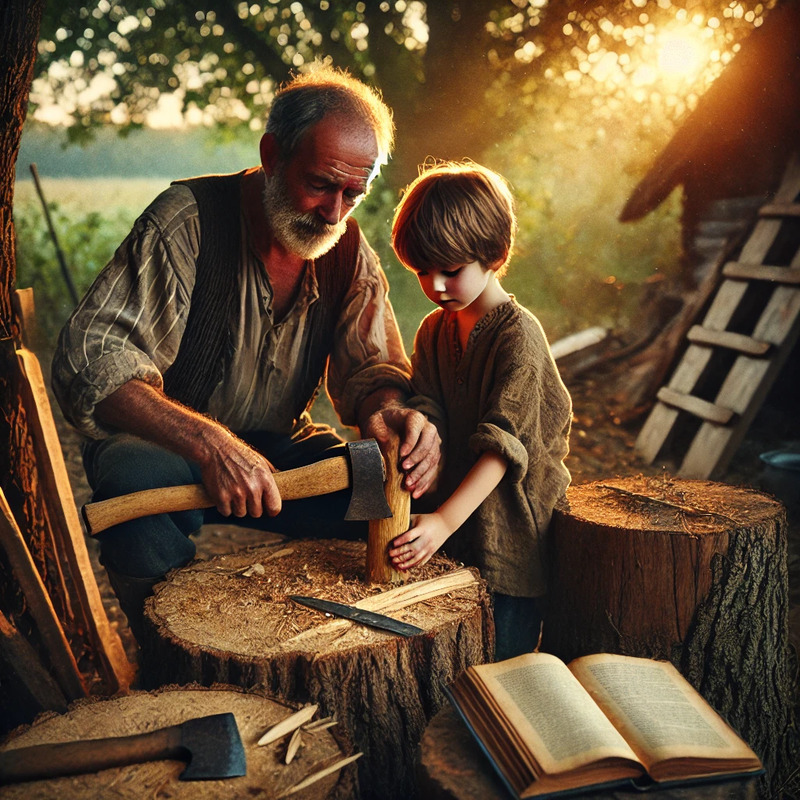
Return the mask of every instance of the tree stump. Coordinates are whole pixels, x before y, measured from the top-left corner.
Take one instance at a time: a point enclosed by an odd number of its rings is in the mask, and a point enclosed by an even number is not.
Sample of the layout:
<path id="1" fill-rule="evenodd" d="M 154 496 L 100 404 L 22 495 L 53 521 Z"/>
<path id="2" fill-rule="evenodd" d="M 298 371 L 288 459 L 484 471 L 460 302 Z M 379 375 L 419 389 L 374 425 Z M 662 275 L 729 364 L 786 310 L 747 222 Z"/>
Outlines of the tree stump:
<path id="1" fill-rule="evenodd" d="M 542 649 L 567 660 L 596 651 L 670 660 L 717 711 L 726 717 L 764 761 L 769 776 L 788 766 L 788 736 L 794 687 L 788 642 L 787 524 L 784 506 L 769 496 L 752 490 L 713 482 L 639 477 L 594 482 L 568 488 L 566 503 L 556 510 L 551 529 L 551 579 Z"/>
<path id="2" fill-rule="evenodd" d="M 382 612 L 422 628 L 428 633 L 406 638 L 325 615 L 290 601 L 288 594 L 313 595 L 352 604 L 386 596 L 385 587 L 365 583 L 366 545 L 362 542 L 318 540 L 289 542 L 193 563 L 170 574 L 146 604 L 141 673 L 148 684 L 161 681 L 225 682 L 245 687 L 261 685 L 272 695 L 297 703 L 318 702 L 322 714 L 334 715 L 363 756 L 358 762 L 361 791 L 364 798 L 409 798 L 414 796 L 413 761 L 416 747 L 428 721 L 445 701 L 443 688 L 467 666 L 488 661 L 494 649 L 494 632 L 488 593 L 476 570 L 456 570 L 454 562 L 439 556 L 412 574 L 413 581 L 391 591 L 412 594 L 423 579 L 456 577 L 468 585 L 416 604 Z"/>
<path id="3" fill-rule="evenodd" d="M 259 797 L 265 800 L 274 800 L 309 776 L 341 760 L 352 752 L 344 737 L 334 733 L 335 728 L 302 734 L 303 745 L 289 765 L 285 764 L 286 739 L 262 747 L 255 745 L 262 733 L 297 710 L 258 692 L 218 685 L 210 688 L 195 686 L 165 688 L 155 692 L 136 692 L 109 700 L 78 701 L 63 715 L 43 714 L 31 725 L 13 732 L 2 749 L 145 733 L 205 715 L 229 712 L 234 714 L 245 749 L 247 768 L 246 776 L 221 780 L 183 781 L 178 779 L 186 764 L 176 760 L 164 760 L 111 768 L 94 773 L 41 780 L 0 787 L 0 797 L 4 800 L 85 800 L 90 797 L 108 800 L 139 800 L 150 797 L 192 800 Z M 354 764 L 331 774 L 291 796 L 298 799 L 313 800 L 324 798 L 347 800 L 357 796 L 356 772 Z"/>
<path id="4" fill-rule="evenodd" d="M 444 707 L 435 715 L 424 733 L 419 750 L 418 776 L 419 796 L 421 800 L 508 800 L 511 796 L 485 755 L 455 711 L 450 707 Z M 646 796 L 666 800 L 758 800 L 757 780 L 751 778 L 703 786 L 675 787 L 648 791 Z M 598 800 L 632 800 L 631 791 L 593 791 L 583 795 Z"/>

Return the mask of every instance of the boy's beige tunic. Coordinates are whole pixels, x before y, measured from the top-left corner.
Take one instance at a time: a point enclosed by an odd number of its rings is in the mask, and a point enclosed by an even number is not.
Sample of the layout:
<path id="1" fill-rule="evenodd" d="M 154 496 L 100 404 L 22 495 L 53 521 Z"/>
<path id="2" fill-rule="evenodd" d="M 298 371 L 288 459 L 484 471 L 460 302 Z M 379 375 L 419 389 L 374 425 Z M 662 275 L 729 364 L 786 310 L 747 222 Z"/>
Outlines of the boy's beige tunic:
<path id="1" fill-rule="evenodd" d="M 53 387 L 67 418 L 85 434 L 98 439 L 108 435 L 94 414 L 96 404 L 132 378 L 162 387 L 162 375 L 175 359 L 188 316 L 200 243 L 197 206 L 191 191 L 185 186 L 170 186 L 144 212 L 62 331 L 53 367 Z M 297 433 L 311 422 L 307 414 L 294 418 L 297 395 L 309 351 L 331 347 L 331 342 L 322 341 L 314 322 L 320 312 L 318 286 L 312 264 L 307 270 L 294 305 L 284 319 L 276 322 L 272 314 L 272 288 L 262 263 L 251 248 L 249 231 L 243 220 L 238 318 L 230 321 L 235 352 L 224 377 L 209 400 L 209 413 L 235 431 L 262 430 L 286 434 Z M 408 391 L 408 363 L 387 296 L 387 283 L 376 256 L 362 236 L 355 278 L 344 300 L 327 372 L 327 388 L 344 423 L 354 426 L 359 404 L 373 391 L 386 385 Z"/>
<path id="2" fill-rule="evenodd" d="M 424 319 L 416 336 L 412 365 L 413 404 L 436 421 L 443 439 L 444 467 L 434 500 L 438 505 L 453 493 L 482 452 L 494 451 L 508 459 L 508 471 L 498 486 L 461 527 L 447 540 L 444 549 L 448 554 L 480 569 L 493 591 L 514 596 L 539 596 L 546 592 L 546 533 L 555 503 L 564 493 L 571 479 L 562 459 L 567 455 L 571 413 L 571 399 L 559 375 L 540 324 L 532 314 L 512 300 L 484 315 L 472 332 L 465 353 L 460 353 L 454 315 L 438 309 Z"/>

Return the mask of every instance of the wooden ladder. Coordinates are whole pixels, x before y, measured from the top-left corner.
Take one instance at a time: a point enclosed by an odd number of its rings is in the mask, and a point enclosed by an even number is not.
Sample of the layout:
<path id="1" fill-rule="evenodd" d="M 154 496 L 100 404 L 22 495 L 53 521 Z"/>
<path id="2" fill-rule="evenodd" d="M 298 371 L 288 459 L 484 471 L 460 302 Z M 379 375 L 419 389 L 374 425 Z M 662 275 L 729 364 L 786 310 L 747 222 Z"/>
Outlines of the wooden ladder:
<path id="1" fill-rule="evenodd" d="M 795 153 L 772 202 L 760 207 L 758 218 L 735 260 L 723 264 L 718 286 L 702 322 L 693 326 L 686 335 L 689 343 L 667 385 L 658 390 L 656 402 L 637 439 L 636 450 L 648 464 L 659 458 L 680 462 L 678 475 L 689 478 L 716 479 L 723 473 L 796 343 L 800 329 L 800 157 Z"/>

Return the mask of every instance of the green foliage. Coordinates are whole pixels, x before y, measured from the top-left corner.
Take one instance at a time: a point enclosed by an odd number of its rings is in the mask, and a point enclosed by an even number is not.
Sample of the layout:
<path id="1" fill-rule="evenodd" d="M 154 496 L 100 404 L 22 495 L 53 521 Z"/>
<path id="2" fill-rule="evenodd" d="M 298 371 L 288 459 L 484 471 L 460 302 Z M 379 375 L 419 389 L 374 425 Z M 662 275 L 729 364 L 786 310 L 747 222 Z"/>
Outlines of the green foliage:
<path id="1" fill-rule="evenodd" d="M 50 235 L 41 209 L 31 204 L 18 204 L 15 208 L 14 220 L 17 238 L 17 288 L 34 288 L 37 324 L 40 333 L 48 343 L 54 343 L 58 333 L 73 309 L 73 303 L 58 262 L 55 246 Z M 82 213 L 75 208 L 62 207 L 58 202 L 50 202 L 48 206 L 63 254 L 79 297 L 83 295 L 129 230 L 132 220 L 129 213 L 119 209 L 110 213 L 94 210 Z"/>

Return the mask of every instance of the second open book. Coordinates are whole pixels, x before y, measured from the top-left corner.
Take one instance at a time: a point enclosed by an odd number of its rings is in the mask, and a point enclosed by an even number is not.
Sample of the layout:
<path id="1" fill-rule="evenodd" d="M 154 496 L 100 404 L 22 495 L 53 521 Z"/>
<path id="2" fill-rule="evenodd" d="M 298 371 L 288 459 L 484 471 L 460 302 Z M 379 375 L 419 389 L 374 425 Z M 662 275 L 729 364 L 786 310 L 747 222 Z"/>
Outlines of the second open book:
<path id="1" fill-rule="evenodd" d="M 600 786 L 635 782 L 639 788 L 671 782 L 681 783 L 762 772 L 763 768 L 758 757 L 669 662 L 605 654 L 586 656 L 565 664 L 554 656 L 536 652 L 498 663 L 469 667 L 449 690 L 451 699 L 508 787 L 518 798 L 536 797 Z"/>

